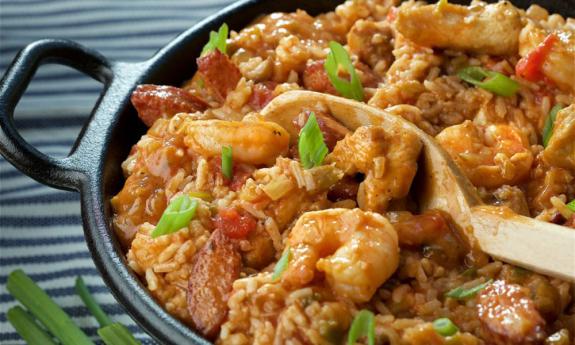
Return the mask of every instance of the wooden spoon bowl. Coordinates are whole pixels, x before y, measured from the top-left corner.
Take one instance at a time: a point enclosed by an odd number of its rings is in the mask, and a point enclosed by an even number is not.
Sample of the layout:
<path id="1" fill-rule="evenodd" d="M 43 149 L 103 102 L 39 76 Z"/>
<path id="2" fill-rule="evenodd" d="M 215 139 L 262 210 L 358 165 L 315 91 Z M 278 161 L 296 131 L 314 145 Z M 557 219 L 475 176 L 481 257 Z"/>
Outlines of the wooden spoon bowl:
<path id="1" fill-rule="evenodd" d="M 476 189 L 462 172 L 451 158 L 433 138 L 408 121 L 400 117 L 359 102 L 335 96 L 308 91 L 289 91 L 275 98 L 260 113 L 266 120 L 275 122 L 281 125 L 290 133 L 292 142 L 297 140 L 299 130 L 292 121 L 304 110 L 311 110 L 327 112 L 349 129 L 354 130 L 360 126 L 375 125 L 387 127 L 399 125 L 403 129 L 417 135 L 423 144 L 423 148 L 419 163 L 419 175 L 425 183 L 420 183 L 412 195 L 418 203 L 420 210 L 437 209 L 448 212 L 463 231 L 471 246 L 477 246 L 486 253 L 503 261 L 544 274 L 575 282 L 575 230 L 516 214 L 507 208 L 483 205 Z"/>

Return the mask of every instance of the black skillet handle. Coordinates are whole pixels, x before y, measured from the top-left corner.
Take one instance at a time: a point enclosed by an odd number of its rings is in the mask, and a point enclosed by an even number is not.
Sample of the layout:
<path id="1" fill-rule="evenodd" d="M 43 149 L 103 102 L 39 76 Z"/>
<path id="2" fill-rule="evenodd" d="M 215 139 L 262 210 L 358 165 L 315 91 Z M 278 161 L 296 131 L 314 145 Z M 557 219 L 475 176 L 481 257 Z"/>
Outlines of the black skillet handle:
<path id="1" fill-rule="evenodd" d="M 74 158 L 76 145 L 67 158 L 58 159 L 45 155 L 26 142 L 16 130 L 13 119 L 14 109 L 35 73 L 39 65 L 43 63 L 56 63 L 69 66 L 103 83 L 107 89 L 113 78 L 112 66 L 108 60 L 97 52 L 86 48 L 74 42 L 65 40 L 40 40 L 25 47 L 16 57 L 0 83 L 0 153 L 11 163 L 26 174 L 42 183 L 58 188 L 69 190 L 79 190 L 82 179 L 85 177 L 86 171 L 82 165 Z M 81 141 L 84 130 L 76 142 L 77 144 Z"/>

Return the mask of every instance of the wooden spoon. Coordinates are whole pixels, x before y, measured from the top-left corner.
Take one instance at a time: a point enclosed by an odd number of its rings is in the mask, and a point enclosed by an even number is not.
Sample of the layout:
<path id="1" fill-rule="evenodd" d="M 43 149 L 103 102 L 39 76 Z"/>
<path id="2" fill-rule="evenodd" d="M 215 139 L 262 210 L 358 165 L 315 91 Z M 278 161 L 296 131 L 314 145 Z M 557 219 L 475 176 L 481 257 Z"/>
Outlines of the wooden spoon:
<path id="1" fill-rule="evenodd" d="M 405 130 L 416 134 L 424 144 L 419 165 L 419 174 L 423 174 L 423 184 L 414 196 L 417 200 L 421 211 L 428 209 L 438 209 L 448 212 L 454 220 L 463 230 L 471 245 L 477 245 L 486 253 L 503 261 L 541 273 L 575 282 L 575 229 L 544 222 L 516 214 L 507 208 L 483 205 L 476 189 L 448 155 L 433 138 L 411 123 L 400 117 L 362 103 L 340 97 L 308 91 L 289 91 L 275 98 L 260 113 L 266 120 L 275 122 L 281 125 L 290 133 L 292 144 L 297 141 L 299 129 L 295 127 L 293 120 L 304 110 L 324 111 L 330 114 L 346 127 L 354 130 L 360 126 L 371 125 L 391 126 L 398 125 Z"/>

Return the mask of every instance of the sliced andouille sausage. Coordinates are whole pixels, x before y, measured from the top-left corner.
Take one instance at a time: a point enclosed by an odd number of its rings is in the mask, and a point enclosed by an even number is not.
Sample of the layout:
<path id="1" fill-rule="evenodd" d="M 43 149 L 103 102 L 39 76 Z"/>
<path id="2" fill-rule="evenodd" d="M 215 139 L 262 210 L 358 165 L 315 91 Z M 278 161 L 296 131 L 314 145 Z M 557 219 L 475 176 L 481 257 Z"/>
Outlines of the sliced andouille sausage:
<path id="1" fill-rule="evenodd" d="M 183 89 L 172 86 L 168 86 L 148 84 L 144 84 L 137 87 L 133 92 L 131 96 L 131 102 L 136 109 L 141 120 L 149 127 L 159 118 L 169 118 L 180 112 L 191 113 L 206 110 L 207 104 L 197 97 Z"/>
<path id="2" fill-rule="evenodd" d="M 194 256 L 191 270 L 187 296 L 188 308 L 194 327 L 205 336 L 209 338 L 215 338 L 227 315 L 228 310 L 227 301 L 232 290 L 233 282 L 239 278 L 242 264 L 240 255 L 235 243 L 218 228 L 212 234 L 202 249 Z"/>
<path id="3" fill-rule="evenodd" d="M 217 97 L 220 101 L 224 101 L 229 91 L 234 90 L 241 77 L 241 72 L 228 57 L 217 49 L 212 52 L 200 57 L 197 59 L 198 73 L 202 76 L 206 86 L 212 90 L 215 97 Z"/>
<path id="4" fill-rule="evenodd" d="M 528 294 L 529 290 L 518 285 L 508 283 L 503 280 L 497 280 L 486 288 L 479 294 L 477 307 L 480 321 L 486 335 L 492 343 L 499 345 L 509 345 L 518 344 L 527 345 L 540 343 L 545 337 L 544 328 L 545 322 L 537 310 L 535 304 Z"/>

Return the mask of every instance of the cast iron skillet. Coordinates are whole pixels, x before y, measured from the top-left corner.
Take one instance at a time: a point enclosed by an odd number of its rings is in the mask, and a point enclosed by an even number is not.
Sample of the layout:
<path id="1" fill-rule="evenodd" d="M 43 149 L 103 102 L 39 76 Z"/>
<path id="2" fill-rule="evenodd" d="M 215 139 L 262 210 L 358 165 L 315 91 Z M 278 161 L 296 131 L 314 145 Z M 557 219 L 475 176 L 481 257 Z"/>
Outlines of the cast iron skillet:
<path id="1" fill-rule="evenodd" d="M 344 0 L 242 0 L 205 20 L 183 33 L 147 61 L 140 63 L 125 63 L 109 61 L 97 52 L 70 41 L 62 40 L 41 40 L 28 45 L 17 55 L 0 84 L 0 153 L 10 162 L 25 174 L 42 183 L 56 188 L 80 192 L 85 236 L 89 248 L 96 265 L 115 297 L 126 309 L 140 326 L 159 342 L 163 344 L 210 344 L 206 340 L 164 311 L 153 299 L 139 280 L 127 267 L 121 247 L 114 237 L 111 225 L 112 212 L 108 200 L 119 191 L 124 181 L 120 164 L 127 156 L 131 147 L 146 132 L 129 101 L 131 91 L 139 84 L 145 83 L 178 85 L 192 76 L 195 66 L 195 61 L 207 39 L 209 31 L 216 30 L 224 21 L 234 30 L 241 29 L 262 14 L 278 11 L 290 12 L 300 8 L 313 15 L 332 10 Z M 62 159 L 56 159 L 43 154 L 24 141 L 15 128 L 13 120 L 13 111 L 39 65 L 45 63 L 57 63 L 72 67 L 103 83 L 104 89 L 91 114 L 68 156 Z M 575 0 L 549 0 L 537 2 L 552 12 L 575 18 Z M 512 1 L 518 6 L 525 8 L 533 1 L 525 0 Z"/>

